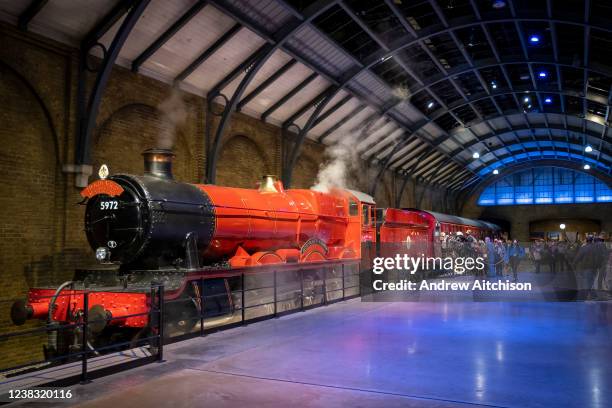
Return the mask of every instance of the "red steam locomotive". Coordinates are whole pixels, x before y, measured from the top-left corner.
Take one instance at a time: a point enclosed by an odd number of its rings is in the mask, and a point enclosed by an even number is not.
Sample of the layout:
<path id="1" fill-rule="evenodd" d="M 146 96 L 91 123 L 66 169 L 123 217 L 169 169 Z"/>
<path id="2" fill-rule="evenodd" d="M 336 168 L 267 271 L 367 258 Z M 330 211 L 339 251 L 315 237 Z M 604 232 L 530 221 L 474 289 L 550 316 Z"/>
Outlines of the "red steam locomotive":
<path id="1" fill-rule="evenodd" d="M 338 190 L 328 193 L 299 189 L 284 190 L 282 183 L 267 175 L 255 190 L 175 182 L 172 175 L 172 151 L 152 148 L 144 152 L 145 172 L 143 176 L 117 175 L 108 177 L 101 168 L 101 179 L 93 182 L 80 193 L 86 201 L 85 231 L 101 267 L 76 271 L 75 279 L 56 287 L 30 289 L 28 298 L 14 303 L 11 312 L 12 321 L 19 326 L 29 319 L 46 319 L 48 324 L 79 322 L 85 309 L 84 292 L 88 291 L 89 319 L 98 323 L 90 325 L 89 339 L 95 343 L 116 339 L 118 335 L 137 338 L 153 328 L 151 282 L 164 283 L 166 307 L 164 321 L 170 332 L 186 333 L 192 330 L 203 314 L 212 326 L 216 320 L 229 321 L 238 309 L 244 315 L 245 303 L 268 305 L 270 272 L 274 268 L 274 311 L 292 310 L 296 303 L 311 304 L 359 295 L 359 283 L 345 290 L 347 277 L 359 282 L 359 271 L 375 255 L 376 241 L 406 243 L 412 237 L 419 236 L 432 247 L 438 233 L 448 228 L 480 228 L 483 232 L 494 227 L 459 218 L 453 223 L 440 214 L 411 210 L 387 209 L 377 214 L 374 200 L 366 194 L 350 190 Z M 66 350 L 54 337 L 46 347 L 47 355 L 58 354 Z M 251 285 L 250 299 L 245 299 L 246 285 Z M 64 341 L 74 346 L 80 336 Z M 253 307 L 251 312 L 261 315 L 268 313 Z M 236 291 L 242 291 L 242 298 L 235 296 Z M 243 274 L 242 282 L 237 281 L 238 274 Z M 203 304 L 197 299 L 211 299 Z"/>

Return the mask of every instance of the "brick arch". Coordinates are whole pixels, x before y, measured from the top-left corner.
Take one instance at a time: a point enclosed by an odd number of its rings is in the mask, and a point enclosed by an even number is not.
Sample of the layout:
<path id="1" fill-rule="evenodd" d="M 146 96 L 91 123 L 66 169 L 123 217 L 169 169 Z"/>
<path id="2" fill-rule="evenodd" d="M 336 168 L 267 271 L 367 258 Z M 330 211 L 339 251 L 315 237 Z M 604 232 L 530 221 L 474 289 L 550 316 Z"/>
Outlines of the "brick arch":
<path id="1" fill-rule="evenodd" d="M 39 107 L 47 124 L 48 128 L 51 133 L 54 148 L 55 158 L 58 164 L 60 163 L 60 156 L 59 139 L 56 127 L 54 123 L 52 114 L 47 105 L 34 85 L 23 75 L 9 64 L 0 59 L 0 78 L 6 78 L 6 81 L 18 81 L 25 91 L 31 99 L 32 102 Z M 22 96 L 23 93 L 17 94 Z"/>
<path id="2" fill-rule="evenodd" d="M 30 286 L 53 284 L 57 257 L 57 220 L 59 197 L 63 184 L 63 175 L 60 170 L 55 132 L 47 109 L 42 100 L 30 83 L 23 76 L 4 64 L 0 64 L 0 105 L 2 109 L 2 125 L 0 129 L 0 191 L 0 226 L 0 280 L 4 283 L 0 288 L 0 298 L 8 300 L 23 297 Z M 0 331 L 14 326 L 8 321 L 11 302 L 1 302 L 0 307 Z M 34 354 L 41 349 L 35 340 L 28 339 L 21 350 Z M 8 355 L 11 341 L 0 344 L 0 355 Z"/>
<path id="3" fill-rule="evenodd" d="M 174 166 L 174 175 L 177 180 L 187 182 L 197 182 L 197 164 L 188 142 L 183 131 L 179 128 L 175 129 L 163 119 L 163 114 L 155 107 L 140 103 L 132 103 L 120 107 L 108 116 L 96 129 L 94 137 L 94 147 L 92 157 L 94 174 L 102 163 L 108 164 L 112 174 L 117 173 L 142 174 L 144 170 L 141 154 L 143 150 L 159 146 L 158 138 L 162 135 L 168 133 L 176 133 L 173 150 L 176 155 Z"/>
<path id="4" fill-rule="evenodd" d="M 308 189 L 315 185 L 320 168 L 320 164 L 310 156 L 302 153 L 297 160 L 293 171 L 291 188 L 300 189 Z"/>
<path id="5" fill-rule="evenodd" d="M 223 145 L 217 163 L 217 167 L 216 184 L 227 186 L 245 188 L 254 188 L 263 175 L 270 174 L 271 167 L 267 159 L 266 152 L 251 138 L 241 134 L 230 137 Z"/>

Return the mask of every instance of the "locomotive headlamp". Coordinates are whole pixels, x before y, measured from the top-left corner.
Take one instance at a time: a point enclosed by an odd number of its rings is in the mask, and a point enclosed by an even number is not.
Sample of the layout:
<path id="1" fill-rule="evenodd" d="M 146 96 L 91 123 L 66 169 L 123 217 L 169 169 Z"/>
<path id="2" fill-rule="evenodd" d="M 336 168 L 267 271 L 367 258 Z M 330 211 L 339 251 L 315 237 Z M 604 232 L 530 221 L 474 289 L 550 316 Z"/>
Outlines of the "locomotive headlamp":
<path id="1" fill-rule="evenodd" d="M 105 247 L 100 247 L 98 248 L 97 248 L 95 253 L 96 259 L 100 262 L 104 262 L 110 259 L 110 251 Z"/>

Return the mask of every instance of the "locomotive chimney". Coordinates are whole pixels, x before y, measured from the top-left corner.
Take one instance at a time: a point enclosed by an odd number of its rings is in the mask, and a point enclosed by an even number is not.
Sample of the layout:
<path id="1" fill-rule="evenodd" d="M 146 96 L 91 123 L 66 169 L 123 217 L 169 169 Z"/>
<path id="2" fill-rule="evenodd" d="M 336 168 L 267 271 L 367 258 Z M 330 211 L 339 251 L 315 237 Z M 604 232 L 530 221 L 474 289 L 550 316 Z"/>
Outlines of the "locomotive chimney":
<path id="1" fill-rule="evenodd" d="M 144 174 L 150 176 L 171 180 L 173 179 L 172 168 L 172 163 L 175 156 L 173 152 L 169 149 L 153 148 L 144 151 L 142 154 L 144 158 Z"/>

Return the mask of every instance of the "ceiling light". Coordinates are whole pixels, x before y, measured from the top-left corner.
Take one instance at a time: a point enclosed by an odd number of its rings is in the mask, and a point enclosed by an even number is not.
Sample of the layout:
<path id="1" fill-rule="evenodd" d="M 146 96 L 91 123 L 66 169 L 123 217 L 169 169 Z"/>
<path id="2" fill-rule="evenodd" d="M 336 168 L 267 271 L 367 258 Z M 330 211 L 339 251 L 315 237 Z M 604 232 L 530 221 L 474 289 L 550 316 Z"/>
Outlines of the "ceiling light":
<path id="1" fill-rule="evenodd" d="M 540 42 L 540 37 L 537 35 L 531 35 L 529 39 L 529 40 L 532 44 L 536 44 Z"/>
<path id="2" fill-rule="evenodd" d="M 474 152 L 472 156 L 474 160 L 475 159 L 478 159 L 480 156 L 478 152 Z"/>
<path id="3" fill-rule="evenodd" d="M 545 78 L 547 77 L 547 73 L 544 71 L 540 71 L 539 73 L 539 77 L 541 78 Z"/>
<path id="4" fill-rule="evenodd" d="M 494 169 L 493 172 L 494 175 L 498 175 L 499 174 L 499 170 L 498 169 Z"/>
<path id="5" fill-rule="evenodd" d="M 583 167 L 584 170 L 588 170 L 590 169 L 590 165 L 589 164 L 585 164 Z"/>
<path id="6" fill-rule="evenodd" d="M 565 230 L 566 228 L 566 224 L 563 223 L 562 222 L 559 226 L 561 230 Z"/>
<path id="7" fill-rule="evenodd" d="M 589 153 L 593 151 L 593 150 L 592 146 L 588 145 L 587 145 L 584 150 L 585 150 L 585 152 Z"/>
<path id="8" fill-rule="evenodd" d="M 506 5 L 506 1 L 504 0 L 493 0 L 492 3 L 492 8 L 497 9 L 501 9 L 505 7 Z"/>
<path id="9" fill-rule="evenodd" d="M 432 101 L 428 103 L 427 108 L 430 109 L 434 106 L 434 102 Z"/>
<path id="10" fill-rule="evenodd" d="M 552 99 L 550 97 L 546 97 L 544 101 L 544 102 L 548 104 L 552 103 Z"/>
<path id="11" fill-rule="evenodd" d="M 529 97 L 525 97 L 524 100 L 525 103 L 529 103 L 530 102 L 530 98 Z"/>
<path id="12" fill-rule="evenodd" d="M 496 81 L 492 81 L 491 84 L 492 89 L 496 89 L 497 87 Z"/>

